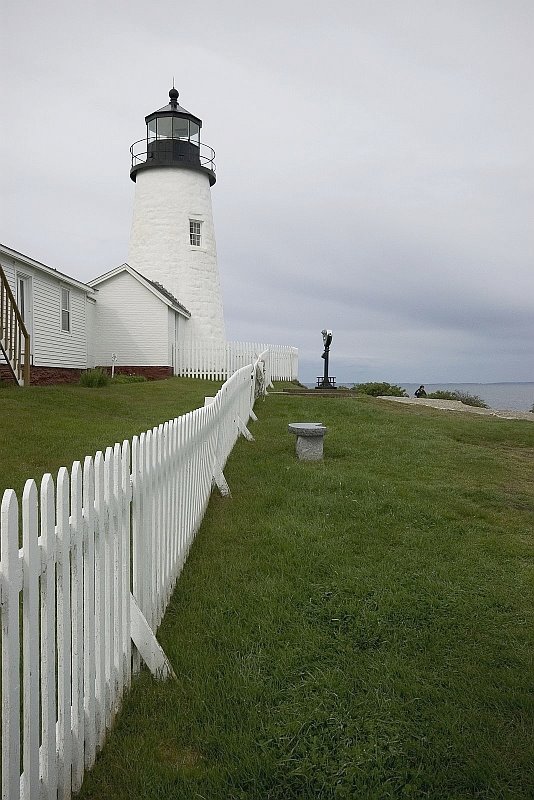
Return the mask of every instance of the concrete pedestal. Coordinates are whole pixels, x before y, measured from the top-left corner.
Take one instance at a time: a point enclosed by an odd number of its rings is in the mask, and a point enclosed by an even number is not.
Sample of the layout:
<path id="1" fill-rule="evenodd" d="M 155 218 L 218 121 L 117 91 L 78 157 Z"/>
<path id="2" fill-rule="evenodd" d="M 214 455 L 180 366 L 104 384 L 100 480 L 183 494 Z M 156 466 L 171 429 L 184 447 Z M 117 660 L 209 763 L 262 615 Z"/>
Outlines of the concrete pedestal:
<path id="1" fill-rule="evenodd" d="M 289 431 L 297 436 L 296 445 L 296 453 L 299 460 L 315 461 L 323 459 L 323 443 L 325 431 L 328 429 L 320 423 L 313 423 L 303 422 L 301 423 L 291 423 L 287 426 Z"/>

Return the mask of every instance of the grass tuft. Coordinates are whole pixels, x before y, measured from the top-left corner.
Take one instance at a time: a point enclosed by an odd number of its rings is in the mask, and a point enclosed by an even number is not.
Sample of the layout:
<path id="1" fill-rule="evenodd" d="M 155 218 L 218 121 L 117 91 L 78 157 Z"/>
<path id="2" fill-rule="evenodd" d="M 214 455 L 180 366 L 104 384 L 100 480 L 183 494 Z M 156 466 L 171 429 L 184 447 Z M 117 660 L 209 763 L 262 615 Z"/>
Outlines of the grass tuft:
<path id="1" fill-rule="evenodd" d="M 117 384 L 138 383 L 142 383 L 147 381 L 146 376 L 142 375 L 131 374 L 127 374 L 117 373 L 111 380 L 111 382 Z"/>
<path id="2" fill-rule="evenodd" d="M 438 399 L 455 400 L 474 407 L 484 408 L 488 408 L 488 405 L 477 395 L 473 395 L 467 392 L 456 390 L 451 391 L 447 390 L 438 390 L 427 395 L 429 398 Z"/>
<path id="3" fill-rule="evenodd" d="M 101 368 L 94 368 L 86 371 L 81 374 L 79 382 L 79 385 L 88 388 L 98 388 L 106 386 L 109 384 L 110 379 L 107 373 Z"/>
<path id="4" fill-rule="evenodd" d="M 367 383 L 354 384 L 353 388 L 356 393 L 368 395 L 375 397 L 382 396 L 390 396 L 407 397 L 408 395 L 406 391 L 400 386 L 384 382 L 369 382 Z"/>

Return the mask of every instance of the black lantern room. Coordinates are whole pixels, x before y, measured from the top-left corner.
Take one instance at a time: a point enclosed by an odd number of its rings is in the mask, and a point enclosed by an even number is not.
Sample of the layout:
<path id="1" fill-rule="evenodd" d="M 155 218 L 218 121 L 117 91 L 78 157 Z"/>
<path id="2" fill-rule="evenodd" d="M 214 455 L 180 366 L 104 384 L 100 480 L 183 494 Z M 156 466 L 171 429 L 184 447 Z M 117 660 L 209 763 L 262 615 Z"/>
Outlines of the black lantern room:
<path id="1" fill-rule="evenodd" d="M 202 121 L 178 104 L 179 92 L 173 87 L 169 92 L 169 104 L 145 117 L 147 129 L 146 138 L 134 143 L 131 147 L 132 162 L 130 177 L 135 183 L 137 173 L 141 170 L 156 167 L 180 167 L 207 172 L 211 186 L 215 183 L 215 151 L 200 141 Z"/>

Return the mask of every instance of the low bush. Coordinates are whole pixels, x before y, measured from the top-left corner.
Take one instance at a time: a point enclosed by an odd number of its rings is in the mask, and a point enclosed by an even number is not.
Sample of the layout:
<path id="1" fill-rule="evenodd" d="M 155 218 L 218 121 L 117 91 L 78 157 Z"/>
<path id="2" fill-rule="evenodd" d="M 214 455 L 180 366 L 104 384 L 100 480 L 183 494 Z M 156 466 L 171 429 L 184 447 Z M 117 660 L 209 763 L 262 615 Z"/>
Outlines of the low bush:
<path id="1" fill-rule="evenodd" d="M 116 374 L 111 381 L 114 384 L 124 384 L 146 382 L 147 378 L 143 375 L 127 374 Z"/>
<path id="2" fill-rule="evenodd" d="M 109 384 L 110 379 L 107 373 L 100 368 L 96 368 L 88 370 L 81 375 L 79 382 L 80 385 L 87 388 L 97 388 L 105 386 Z"/>
<path id="3" fill-rule="evenodd" d="M 427 395 L 430 399 L 436 399 L 455 400 L 471 406 L 482 408 L 488 408 L 487 404 L 478 396 L 457 390 L 449 391 L 439 390 Z"/>
<path id="4" fill-rule="evenodd" d="M 385 382 L 366 382 L 368 383 L 355 384 L 353 388 L 359 394 L 363 394 L 370 395 L 375 397 L 380 396 L 389 396 L 406 397 L 408 396 L 405 390 L 401 387 Z"/>

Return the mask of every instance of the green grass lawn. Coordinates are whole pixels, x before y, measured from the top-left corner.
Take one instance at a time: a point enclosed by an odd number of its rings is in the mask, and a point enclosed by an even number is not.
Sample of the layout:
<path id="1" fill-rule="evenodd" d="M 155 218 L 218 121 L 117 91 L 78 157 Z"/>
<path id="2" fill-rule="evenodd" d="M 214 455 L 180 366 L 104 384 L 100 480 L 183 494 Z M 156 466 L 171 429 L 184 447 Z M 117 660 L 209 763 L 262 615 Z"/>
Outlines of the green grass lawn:
<path id="1" fill-rule="evenodd" d="M 256 405 L 255 443 L 240 440 L 225 469 L 233 498 L 214 496 L 158 635 L 179 679 L 159 685 L 144 671 L 136 681 L 94 770 L 87 776 L 80 796 L 95 799 L 306 800 L 407 798 L 534 798 L 533 606 L 534 426 L 528 423 L 442 413 L 426 408 L 393 405 L 365 397 L 354 399 L 307 398 L 272 395 Z M 298 463 L 288 421 L 321 421 L 328 426 L 323 463 Z"/>
<path id="2" fill-rule="evenodd" d="M 221 384 L 216 382 L 177 378 L 163 381 L 112 385 L 96 389 L 85 388 L 75 385 L 21 388 L 4 386 L 0 387 L 0 499 L 5 488 L 14 488 L 21 496 L 25 480 L 30 477 L 39 481 L 45 472 L 57 473 L 58 469 L 108 446 L 121 441 L 204 404 L 204 395 L 214 395 Z"/>

